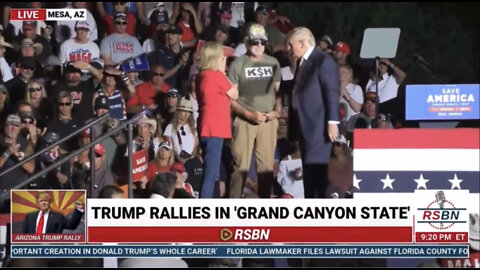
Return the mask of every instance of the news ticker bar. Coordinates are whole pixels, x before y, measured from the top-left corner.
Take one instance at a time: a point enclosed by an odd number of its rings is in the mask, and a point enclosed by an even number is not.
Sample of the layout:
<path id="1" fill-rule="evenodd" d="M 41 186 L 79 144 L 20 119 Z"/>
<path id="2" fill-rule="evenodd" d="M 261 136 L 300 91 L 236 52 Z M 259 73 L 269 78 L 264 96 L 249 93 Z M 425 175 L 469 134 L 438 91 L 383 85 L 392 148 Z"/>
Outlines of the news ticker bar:
<path id="1" fill-rule="evenodd" d="M 185 258 L 250 257 L 302 257 L 307 258 L 311 257 L 336 258 L 450 258 L 469 258 L 469 249 L 468 245 L 436 246 L 431 245 L 427 246 L 388 245 L 350 246 L 332 245 L 328 246 L 308 245 L 257 245 L 253 246 L 237 245 L 213 245 L 175 246 L 171 245 L 153 246 L 89 246 L 23 246 L 11 245 L 11 258 L 72 258 L 111 257 L 180 257 Z"/>

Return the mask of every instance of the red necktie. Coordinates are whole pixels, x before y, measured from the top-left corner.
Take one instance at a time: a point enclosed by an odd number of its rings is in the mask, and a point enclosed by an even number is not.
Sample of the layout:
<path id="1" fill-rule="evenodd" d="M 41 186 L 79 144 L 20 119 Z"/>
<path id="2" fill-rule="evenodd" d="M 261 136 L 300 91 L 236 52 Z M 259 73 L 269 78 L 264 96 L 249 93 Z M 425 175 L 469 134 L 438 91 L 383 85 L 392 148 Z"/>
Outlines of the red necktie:
<path id="1" fill-rule="evenodd" d="M 37 226 L 36 233 L 37 234 L 43 234 L 44 218 L 44 212 L 41 212 L 41 216 Z"/>

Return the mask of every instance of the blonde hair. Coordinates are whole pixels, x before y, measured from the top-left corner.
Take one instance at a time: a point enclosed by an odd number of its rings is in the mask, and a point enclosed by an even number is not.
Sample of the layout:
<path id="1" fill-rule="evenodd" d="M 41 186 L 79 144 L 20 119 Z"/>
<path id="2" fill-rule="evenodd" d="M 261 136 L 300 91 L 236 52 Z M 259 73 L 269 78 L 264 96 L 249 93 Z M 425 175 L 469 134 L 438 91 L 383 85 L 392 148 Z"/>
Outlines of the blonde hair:
<path id="1" fill-rule="evenodd" d="M 35 85 L 35 83 L 40 85 L 42 89 L 41 91 L 42 95 L 41 94 L 42 99 L 47 97 L 47 94 L 44 86 L 43 83 L 38 80 L 33 79 L 28 82 L 26 86 L 25 97 L 25 101 L 27 101 L 30 105 L 32 101 L 30 95 L 29 88 L 31 88 L 34 83 Z"/>
<path id="2" fill-rule="evenodd" d="M 219 62 L 220 58 L 224 56 L 223 50 L 223 46 L 220 44 L 216 42 L 206 42 L 203 46 L 200 53 L 200 59 L 198 63 L 199 69 L 201 71 L 211 69 L 211 70 L 215 70 L 219 69 Z"/>
<path id="3" fill-rule="evenodd" d="M 286 40 L 289 41 L 291 38 L 295 41 L 309 45 L 309 47 L 313 47 L 317 44 L 316 43 L 314 36 L 310 30 L 308 28 L 304 27 L 297 27 L 293 29 L 287 34 Z"/>
<path id="4" fill-rule="evenodd" d="M 48 198 L 49 202 L 51 199 L 50 194 L 44 191 L 42 191 L 38 193 L 36 197 L 36 199 L 37 203 L 39 199 L 42 198 Z"/>

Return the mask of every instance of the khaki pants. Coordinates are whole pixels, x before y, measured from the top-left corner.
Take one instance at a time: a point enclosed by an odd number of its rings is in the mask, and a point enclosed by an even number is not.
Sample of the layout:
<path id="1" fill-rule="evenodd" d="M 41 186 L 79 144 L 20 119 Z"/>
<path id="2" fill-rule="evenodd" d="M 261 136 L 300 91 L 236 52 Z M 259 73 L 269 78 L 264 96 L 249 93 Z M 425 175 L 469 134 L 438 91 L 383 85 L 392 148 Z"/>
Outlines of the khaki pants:
<path id="1" fill-rule="evenodd" d="M 233 124 L 232 148 L 233 162 L 233 172 L 231 176 L 229 195 L 230 198 L 241 198 L 245 182 L 250 166 L 250 162 L 252 158 L 252 150 L 255 154 L 255 158 L 258 183 L 258 194 L 260 198 L 270 198 L 271 190 L 273 182 L 274 154 L 276 145 L 278 122 L 277 120 L 270 121 L 257 125 L 251 124 L 237 116 Z"/>

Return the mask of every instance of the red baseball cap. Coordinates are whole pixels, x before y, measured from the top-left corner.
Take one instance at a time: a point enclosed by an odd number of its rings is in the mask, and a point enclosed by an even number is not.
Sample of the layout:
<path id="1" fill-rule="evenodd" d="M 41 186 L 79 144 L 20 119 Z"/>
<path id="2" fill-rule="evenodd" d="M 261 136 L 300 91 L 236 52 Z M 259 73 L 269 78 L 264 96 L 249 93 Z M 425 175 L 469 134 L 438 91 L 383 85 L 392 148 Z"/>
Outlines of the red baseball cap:
<path id="1" fill-rule="evenodd" d="M 181 163 L 179 162 L 175 162 L 177 163 L 172 164 L 170 168 L 170 171 L 173 172 L 177 172 L 184 173 L 185 171 L 184 165 Z"/>
<path id="2" fill-rule="evenodd" d="M 86 128 L 88 129 L 83 130 L 81 134 L 81 137 L 84 138 L 89 138 L 90 136 L 90 128 Z"/>
<path id="3" fill-rule="evenodd" d="M 349 55 L 351 50 L 348 44 L 342 41 L 339 41 L 335 46 L 335 51 L 339 51 L 343 52 L 348 55 Z"/>
<path id="4" fill-rule="evenodd" d="M 105 152 L 104 148 L 102 144 L 96 144 L 94 148 L 96 154 L 97 154 L 101 156 L 103 156 Z"/>

